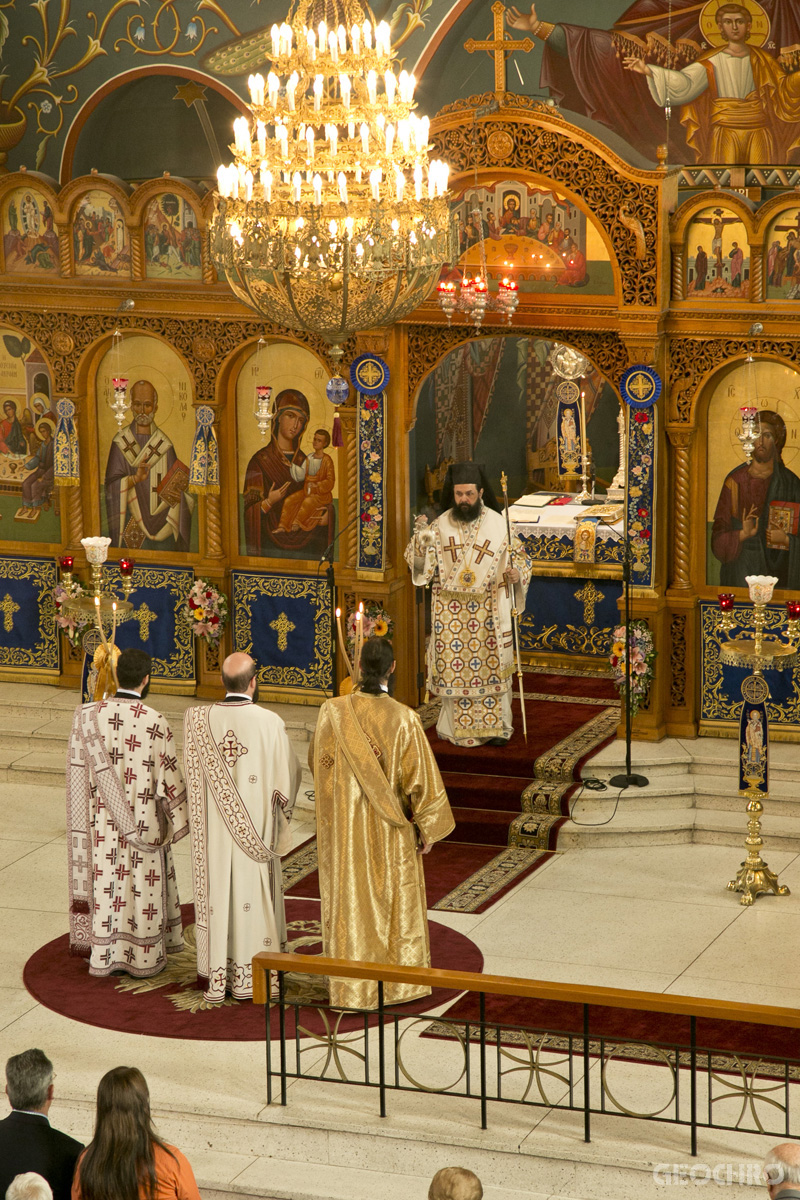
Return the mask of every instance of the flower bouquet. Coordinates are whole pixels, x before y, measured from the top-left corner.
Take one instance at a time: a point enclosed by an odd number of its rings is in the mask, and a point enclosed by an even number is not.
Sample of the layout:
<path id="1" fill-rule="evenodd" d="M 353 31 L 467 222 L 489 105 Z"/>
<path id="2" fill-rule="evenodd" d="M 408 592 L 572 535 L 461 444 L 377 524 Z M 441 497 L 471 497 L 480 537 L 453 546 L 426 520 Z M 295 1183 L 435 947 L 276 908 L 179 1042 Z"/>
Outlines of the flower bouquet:
<path id="1" fill-rule="evenodd" d="M 365 601 L 362 618 L 362 642 L 369 638 L 374 636 L 391 638 L 393 634 L 393 623 L 390 616 L 377 601 Z M 353 610 L 348 616 L 346 630 L 348 648 L 351 658 L 354 654 L 356 629 L 356 616 L 357 610 Z"/>
<path id="2" fill-rule="evenodd" d="M 642 620 L 633 620 L 629 627 L 628 646 L 630 650 L 630 673 L 631 713 L 635 716 L 651 685 L 654 673 L 652 665 L 657 653 L 650 627 Z M 614 640 L 610 655 L 610 661 L 614 674 L 614 681 L 623 696 L 626 683 L 626 659 L 625 626 L 617 626 L 613 631 Z"/>
<path id="3" fill-rule="evenodd" d="M 193 633 L 211 646 L 218 645 L 228 620 L 228 605 L 227 598 L 209 580 L 197 578 L 187 596 L 183 609 L 191 624 Z"/>
<path id="4" fill-rule="evenodd" d="M 85 629 L 94 622 L 92 614 L 72 611 L 66 612 L 64 608 L 65 601 L 80 598 L 88 594 L 79 581 L 72 581 L 67 587 L 62 583 L 56 584 L 52 591 L 55 624 L 57 629 L 64 633 L 68 640 L 73 646 L 78 647 Z"/>

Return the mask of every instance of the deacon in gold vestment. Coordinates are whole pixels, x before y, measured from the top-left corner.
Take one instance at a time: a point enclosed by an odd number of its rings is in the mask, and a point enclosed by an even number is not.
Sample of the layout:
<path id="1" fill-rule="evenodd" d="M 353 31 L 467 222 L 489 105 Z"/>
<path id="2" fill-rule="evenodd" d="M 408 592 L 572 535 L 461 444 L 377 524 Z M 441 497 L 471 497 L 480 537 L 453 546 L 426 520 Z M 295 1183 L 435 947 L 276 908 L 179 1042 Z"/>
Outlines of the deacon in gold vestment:
<path id="1" fill-rule="evenodd" d="M 324 954 L 333 958 L 414 967 L 430 967 L 426 893 L 421 855 L 454 829 L 454 820 L 435 759 L 417 714 L 388 695 L 388 681 L 394 667 L 392 646 L 385 638 L 370 638 L 362 647 L 360 688 L 353 694 L 323 703 L 308 758 L 315 780 L 320 895 Z M 377 982 L 330 978 L 330 1004 L 337 1008 L 376 1008 L 378 1003 Z M 430 995 L 430 987 L 386 983 L 383 998 L 388 1005 Z"/>

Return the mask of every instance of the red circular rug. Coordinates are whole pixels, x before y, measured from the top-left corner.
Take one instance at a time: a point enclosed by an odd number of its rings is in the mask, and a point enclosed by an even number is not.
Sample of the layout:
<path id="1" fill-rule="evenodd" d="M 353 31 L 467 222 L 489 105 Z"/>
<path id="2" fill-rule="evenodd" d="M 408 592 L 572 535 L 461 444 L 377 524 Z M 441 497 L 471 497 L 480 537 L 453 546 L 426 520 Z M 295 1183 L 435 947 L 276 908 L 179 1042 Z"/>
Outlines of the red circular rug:
<path id="1" fill-rule="evenodd" d="M 87 960 L 69 955 L 67 934 L 37 949 L 25 965 L 23 980 L 30 994 L 45 1007 L 75 1021 L 122 1032 L 183 1039 L 264 1041 L 266 1033 L 265 1008 L 246 1001 L 194 1012 L 178 1009 L 169 997 L 188 991 L 178 983 L 142 992 L 120 990 L 119 984 L 128 982 L 128 977 L 95 978 L 88 974 Z M 432 966 L 441 969 L 481 972 L 484 958 L 476 945 L 461 933 L 433 921 L 429 922 Z M 297 953 L 321 953 L 321 944 L 318 938 L 319 902 L 310 899 L 286 898 L 286 916 L 290 939 Z M 396 1007 L 399 1014 L 423 1013 L 454 998 L 459 992 L 436 987 L 430 997 Z M 318 1010 L 312 1001 L 302 1007 L 297 1020 L 302 1033 L 317 1034 L 326 1030 L 325 1009 Z M 339 1033 L 363 1027 L 364 1017 L 344 1017 L 337 1025 Z M 294 1038 L 294 1009 L 287 1009 L 286 1034 Z M 194 921 L 192 905 L 182 907 L 184 927 Z M 274 1007 L 271 1013 L 271 1036 L 277 1036 L 279 1013 Z"/>

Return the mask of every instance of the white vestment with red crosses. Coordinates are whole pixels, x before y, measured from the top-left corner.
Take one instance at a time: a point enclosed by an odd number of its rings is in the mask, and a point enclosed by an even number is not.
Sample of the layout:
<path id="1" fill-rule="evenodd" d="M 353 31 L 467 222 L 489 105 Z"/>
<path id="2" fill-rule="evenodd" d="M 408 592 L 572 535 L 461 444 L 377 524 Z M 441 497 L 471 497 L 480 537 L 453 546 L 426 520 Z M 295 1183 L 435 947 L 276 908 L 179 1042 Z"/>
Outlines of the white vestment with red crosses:
<path id="1" fill-rule="evenodd" d="M 165 967 L 167 955 L 183 948 L 180 905 L 171 846 L 189 832 L 185 786 L 178 762 L 173 734 L 163 716 L 139 700 L 113 697 L 98 703 L 81 705 L 74 714 L 69 746 L 67 780 L 67 815 L 70 880 L 70 952 L 88 958 L 90 974 L 102 976 L 121 970 L 139 978 L 155 974 Z"/>
<path id="2" fill-rule="evenodd" d="M 427 649 L 427 689 L 443 700 L 437 727 L 439 736 L 462 746 L 475 746 L 495 737 L 511 737 L 511 693 L 515 663 L 512 621 L 512 601 L 521 616 L 533 567 L 518 538 L 512 532 L 512 553 L 510 557 L 505 517 L 484 505 L 476 520 L 460 523 L 449 509 L 432 523 L 433 543 L 419 560 L 415 537 L 404 552 L 416 587 L 431 584 L 431 632 Z M 503 576 L 513 564 L 520 573 L 520 582 L 508 586 Z"/>
<path id="3" fill-rule="evenodd" d="M 244 699 L 188 709 L 184 719 L 184 755 L 190 811 L 198 975 L 207 1002 L 222 1003 L 227 992 L 237 999 L 252 998 L 252 958 L 258 951 L 285 951 L 286 931 L 280 857 L 291 849 L 290 821 L 300 781 L 300 767 L 280 717 Z"/>

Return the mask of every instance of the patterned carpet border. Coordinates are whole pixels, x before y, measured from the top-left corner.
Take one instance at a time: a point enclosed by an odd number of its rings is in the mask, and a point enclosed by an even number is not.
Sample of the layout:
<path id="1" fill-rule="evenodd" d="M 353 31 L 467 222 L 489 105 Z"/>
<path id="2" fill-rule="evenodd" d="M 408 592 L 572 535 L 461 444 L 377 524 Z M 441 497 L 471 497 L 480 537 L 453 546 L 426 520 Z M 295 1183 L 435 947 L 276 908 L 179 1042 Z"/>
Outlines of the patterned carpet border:
<path id="1" fill-rule="evenodd" d="M 283 858 L 281 862 L 284 893 L 288 892 L 291 888 L 297 885 L 318 869 L 317 846 L 316 837 L 313 837 L 296 848 Z"/>
<path id="2" fill-rule="evenodd" d="M 521 876 L 553 856 L 551 852 L 509 847 L 455 888 L 433 906 L 433 910 L 473 913 L 491 901 L 493 897 L 513 884 Z"/>

